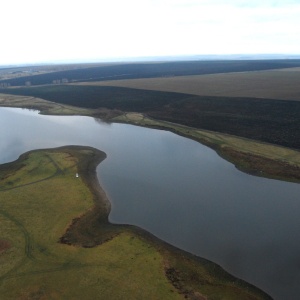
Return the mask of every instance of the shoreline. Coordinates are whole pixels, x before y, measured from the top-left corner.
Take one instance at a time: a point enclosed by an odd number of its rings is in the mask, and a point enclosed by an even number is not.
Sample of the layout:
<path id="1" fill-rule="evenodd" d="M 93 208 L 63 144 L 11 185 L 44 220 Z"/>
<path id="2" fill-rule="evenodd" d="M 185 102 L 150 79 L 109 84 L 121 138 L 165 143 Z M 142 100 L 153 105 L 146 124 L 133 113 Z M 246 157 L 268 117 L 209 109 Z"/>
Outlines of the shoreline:
<path id="1" fill-rule="evenodd" d="M 298 150 L 265 143 L 236 136 L 194 128 L 179 124 L 150 118 L 140 113 L 126 112 L 104 109 L 85 109 L 59 104 L 45 100 L 31 97 L 0 94 L 0 107 L 23 108 L 39 110 L 39 114 L 68 116 L 77 115 L 98 118 L 105 122 L 129 124 L 150 128 L 169 131 L 179 135 L 196 141 L 214 150 L 222 158 L 234 164 L 236 168 L 245 173 L 256 176 L 272 179 L 287 181 L 289 182 L 300 183 L 300 154 Z"/>
<path id="2" fill-rule="evenodd" d="M 95 213 L 98 217 L 97 209 L 104 206 L 106 209 L 106 217 L 101 222 L 101 226 L 111 228 L 113 235 L 108 238 L 104 241 L 102 239 L 95 241 L 94 246 L 98 246 L 112 239 L 123 231 L 128 231 L 132 233 L 157 248 L 158 251 L 166 256 L 173 256 L 183 258 L 187 260 L 197 261 L 199 263 L 207 265 L 215 270 L 214 271 L 220 274 L 231 281 L 233 281 L 235 285 L 240 285 L 248 289 L 253 289 L 261 293 L 267 299 L 273 299 L 257 287 L 245 281 L 234 276 L 229 273 L 219 265 L 211 261 L 183 250 L 166 242 L 167 241 L 162 240 L 146 230 L 134 225 L 124 224 L 116 224 L 109 222 L 108 217 L 110 212 L 111 204 L 97 177 L 96 168 L 106 157 L 106 154 L 105 157 L 97 158 L 88 164 L 88 168 L 84 174 L 85 183 L 96 197 L 95 198 Z M 181 293 L 189 297 L 195 295 L 191 295 L 191 291 L 187 291 L 183 285 L 179 282 L 180 280 L 176 270 L 171 265 L 166 268 L 166 275 L 170 281 L 171 281 L 175 288 L 179 289 Z M 80 219 L 75 224 L 71 224 L 67 231 L 72 232 L 73 228 L 76 230 L 80 224 Z M 83 244 L 82 247 L 94 247 L 90 244 Z M 99 150 L 94 148 L 94 150 L 102 152 Z M 86 214 L 81 217 L 86 218 Z M 109 209 L 108 210 L 107 201 L 109 205 Z M 86 147 L 80 146 L 78 146 L 84 148 Z M 70 245 L 74 245 L 71 242 Z"/>
<path id="3" fill-rule="evenodd" d="M 130 124 L 143 127 L 169 131 L 186 138 L 191 139 L 204 145 L 215 151 L 221 158 L 233 164 L 239 170 L 247 174 L 260 177 L 296 183 L 300 183 L 300 153 L 297 149 L 293 149 L 235 136 L 190 127 L 175 123 L 154 119 L 139 113 L 124 113 L 123 115 L 113 119 L 114 122 Z"/>
<path id="4" fill-rule="evenodd" d="M 93 248 L 101 245 L 125 233 L 135 239 L 139 239 L 160 253 L 164 263 L 164 271 L 166 277 L 179 294 L 189 299 L 205 299 L 211 293 L 218 291 L 229 290 L 240 299 L 272 299 L 270 296 L 258 288 L 248 283 L 229 274 L 221 267 L 217 264 L 205 259 L 191 254 L 169 244 L 150 233 L 136 226 L 130 225 L 119 225 L 113 224 L 108 221 L 108 217 L 110 210 L 110 202 L 97 177 L 96 168 L 106 157 L 105 153 L 95 148 L 82 146 L 65 146 L 57 148 L 34 150 L 22 154 L 16 161 L 0 165 L 0 171 L 6 170 L 17 170 L 24 160 L 32 154 L 37 154 L 45 152 L 50 153 L 64 153 L 76 158 L 79 175 L 83 182 L 88 188 L 93 198 L 94 206 L 87 211 L 83 212 L 77 217 L 71 220 L 63 236 L 58 239 L 59 243 L 82 248 Z M 207 294 L 203 294 L 203 285 L 208 290 Z"/>

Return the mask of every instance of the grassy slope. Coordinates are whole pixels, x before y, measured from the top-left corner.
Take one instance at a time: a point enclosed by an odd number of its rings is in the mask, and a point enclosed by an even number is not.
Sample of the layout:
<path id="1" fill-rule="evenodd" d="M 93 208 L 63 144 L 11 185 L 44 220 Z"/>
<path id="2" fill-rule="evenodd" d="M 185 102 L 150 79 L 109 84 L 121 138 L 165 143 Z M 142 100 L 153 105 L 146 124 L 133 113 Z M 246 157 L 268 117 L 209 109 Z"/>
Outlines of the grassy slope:
<path id="1" fill-rule="evenodd" d="M 0 166 L 0 219 L 1 223 L 0 234 L 0 265 L 0 287 L 1 299 L 96 299 L 100 294 L 102 299 L 181 299 L 185 296 L 191 299 L 205 299 L 202 295 L 207 295 L 207 299 L 269 299 L 267 295 L 242 281 L 237 280 L 215 265 L 207 261 L 187 254 L 163 243 L 143 231 L 133 227 L 111 225 L 106 221 L 109 208 L 105 196 L 95 181 L 95 167 L 105 156 L 101 151 L 85 147 L 65 147 L 56 149 L 30 152 L 24 155 L 16 162 Z M 59 242 L 67 229 L 70 245 Z M 95 221 L 84 216 L 94 212 L 97 216 L 97 226 L 93 226 Z M 102 227 L 106 228 L 106 240 L 101 239 Z M 76 172 L 80 174 L 79 178 L 74 177 Z M 89 240 L 97 242 L 92 245 Z"/>

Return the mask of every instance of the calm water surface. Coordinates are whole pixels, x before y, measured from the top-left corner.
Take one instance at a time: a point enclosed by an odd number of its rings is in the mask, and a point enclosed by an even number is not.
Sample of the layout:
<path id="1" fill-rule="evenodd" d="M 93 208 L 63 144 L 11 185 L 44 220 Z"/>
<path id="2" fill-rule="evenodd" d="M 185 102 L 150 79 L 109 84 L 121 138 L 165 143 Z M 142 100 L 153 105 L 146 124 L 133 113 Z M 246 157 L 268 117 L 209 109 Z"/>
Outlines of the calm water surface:
<path id="1" fill-rule="evenodd" d="M 54 147 L 66 145 L 86 145 L 95 147 L 107 153 L 107 158 L 98 169 L 98 176 L 112 203 L 111 221 L 115 223 L 124 223 L 138 225 L 172 244 L 190 252 L 218 263 L 231 273 L 261 288 L 276 299 L 298 299 L 300 292 L 300 185 L 255 177 L 240 172 L 231 164 L 222 159 L 212 150 L 196 142 L 165 131 L 161 131 L 121 124 L 106 124 L 98 120 L 86 117 L 65 117 L 43 116 L 31 111 L 19 109 L 0 108 L 0 163 L 14 160 L 22 153 L 32 149 Z"/>

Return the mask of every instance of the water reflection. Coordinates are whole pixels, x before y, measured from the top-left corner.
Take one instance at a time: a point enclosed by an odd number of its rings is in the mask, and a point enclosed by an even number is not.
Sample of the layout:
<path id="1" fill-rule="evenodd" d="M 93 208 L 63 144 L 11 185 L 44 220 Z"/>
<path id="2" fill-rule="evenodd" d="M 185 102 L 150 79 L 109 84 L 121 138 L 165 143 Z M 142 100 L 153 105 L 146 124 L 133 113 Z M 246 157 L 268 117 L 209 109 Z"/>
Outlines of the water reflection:
<path id="1" fill-rule="evenodd" d="M 223 160 L 208 148 L 195 142 L 165 131 L 154 130 L 122 124 L 107 124 L 96 119 L 78 116 L 74 117 L 41 116 L 35 112 L 1 108 L 0 113 L 0 162 L 15 160 L 21 153 L 32 149 L 54 147 L 71 144 L 92 146 L 104 151 L 109 155 L 98 170 L 99 177 L 112 202 L 112 210 L 110 220 L 117 223 L 127 223 L 141 226 L 163 239 L 181 248 L 219 263 L 230 272 L 260 287 L 277 299 L 297 299 L 300 292 L 300 238 L 299 234 L 300 224 L 298 214 L 300 207 L 300 185 L 264 179 L 247 175 L 238 171 L 229 163 Z"/>
<path id="2" fill-rule="evenodd" d="M 111 125 L 112 123 L 108 121 L 100 119 L 101 118 L 95 118 L 94 116 L 93 120 L 94 119 L 96 123 L 98 123 L 102 125 Z"/>

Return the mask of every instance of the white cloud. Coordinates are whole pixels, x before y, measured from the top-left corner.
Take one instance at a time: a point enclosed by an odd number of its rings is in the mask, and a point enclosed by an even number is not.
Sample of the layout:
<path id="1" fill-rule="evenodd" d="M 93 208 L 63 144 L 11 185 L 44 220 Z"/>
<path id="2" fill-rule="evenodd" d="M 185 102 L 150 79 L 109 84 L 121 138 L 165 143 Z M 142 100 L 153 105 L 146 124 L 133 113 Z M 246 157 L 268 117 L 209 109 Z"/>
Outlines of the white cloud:
<path id="1" fill-rule="evenodd" d="M 214 0 L 130 0 L 126 1 L 120 0 L 101 1 L 91 0 L 80 1 L 74 0 L 43 0 L 12 0 L 2 3 L 0 18 L 1 35 L 0 64 L 7 63 L 17 63 L 25 61 L 39 61 L 65 59 L 164 55 L 190 54 L 249 53 L 300 53 L 300 45 L 297 41 L 300 32 L 300 6 L 299 1 L 287 1 L 255 0 L 251 1 L 235 0 L 228 1 Z"/>

